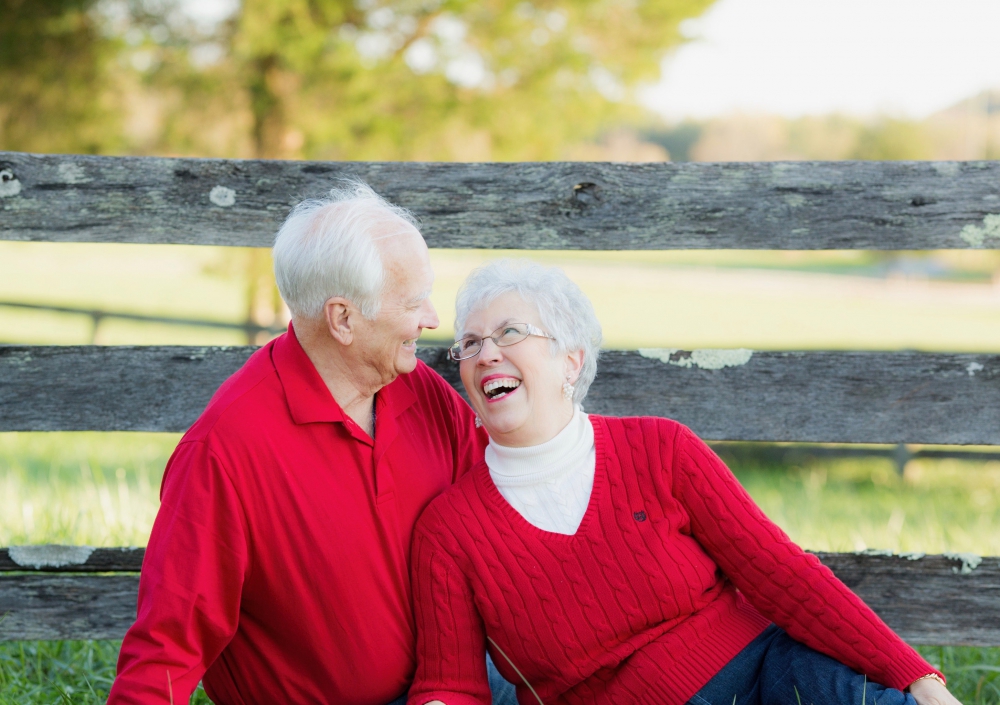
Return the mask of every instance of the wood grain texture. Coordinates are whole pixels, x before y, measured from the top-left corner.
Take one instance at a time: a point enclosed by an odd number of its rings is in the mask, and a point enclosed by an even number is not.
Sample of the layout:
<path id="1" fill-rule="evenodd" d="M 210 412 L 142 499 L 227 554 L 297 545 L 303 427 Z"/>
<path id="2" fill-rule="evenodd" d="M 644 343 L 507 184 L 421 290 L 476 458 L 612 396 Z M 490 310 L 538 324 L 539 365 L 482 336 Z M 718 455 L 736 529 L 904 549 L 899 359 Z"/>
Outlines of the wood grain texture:
<path id="1" fill-rule="evenodd" d="M 674 352 L 668 364 L 632 351 L 606 351 L 600 360 L 587 411 L 616 415 L 648 414 L 678 419 L 706 439 L 721 440 L 880 443 L 1000 444 L 1000 355 L 978 355 L 901 352 L 755 352 L 746 364 L 716 370 L 678 366 L 696 358 L 698 353 Z"/>
<path id="2" fill-rule="evenodd" d="M 1000 558 L 987 557 L 967 574 L 961 573 L 963 561 L 943 556 L 928 556 L 915 560 L 894 556 L 821 553 L 819 558 L 908 642 L 922 644 L 1000 646 Z M 57 575 L 37 573 L 0 576 L 0 614 L 7 613 L 7 617 L 0 625 L 0 640 L 27 639 L 119 639 L 134 620 L 138 575 Z"/>
<path id="3" fill-rule="evenodd" d="M 662 351 L 657 353 L 630 351 L 604 351 L 585 408 L 590 412 L 617 416 L 654 415 L 678 419 L 709 440 L 733 440 L 867 443 L 1000 444 L 1000 355 L 860 352 L 756 352 L 744 364 L 709 370 L 692 361 L 712 365 L 711 352 Z M 252 354 L 254 348 L 134 347 L 56 347 L 0 346 L 0 431 L 110 430 L 183 431 L 197 418 L 218 386 Z M 457 365 L 447 360 L 444 348 L 421 348 L 418 355 L 461 391 Z"/>
<path id="4" fill-rule="evenodd" d="M 71 572 L 77 573 L 118 572 L 137 572 L 141 569 L 145 548 L 141 547 L 123 547 L 119 548 L 94 548 L 84 563 L 51 567 L 32 568 L 19 563 L 12 559 L 9 548 L 0 548 L 0 572 L 9 572 L 14 571 L 21 572 L 29 570 L 33 571 L 66 573 Z M 33 548 L 46 548 L 42 546 Z"/>
<path id="5" fill-rule="evenodd" d="M 0 430 L 27 430 L 44 431 L 69 430 L 182 431 L 193 423 L 220 384 L 244 363 L 256 349 L 252 347 L 207 347 L 0 346 Z"/>
<path id="6" fill-rule="evenodd" d="M 269 247 L 275 231 L 294 203 L 323 194 L 339 177 L 361 177 L 388 199 L 412 210 L 421 220 L 430 247 L 450 248 L 579 249 L 912 249 L 1000 247 L 983 220 L 1000 214 L 1000 162 L 818 162 L 622 164 L 600 163 L 492 163 L 480 164 L 257 161 L 46 155 L 0 152 L 0 239 L 34 241 L 177 243 Z"/>
<path id="7" fill-rule="evenodd" d="M 0 576 L 0 611 L 5 617 L 0 623 L 0 640 L 120 639 L 135 619 L 139 576 L 135 574 L 100 575 L 48 574 L 16 574 Z"/>
<path id="8" fill-rule="evenodd" d="M 962 574 L 963 560 L 934 554 L 913 561 L 899 556 L 877 556 L 850 554 L 820 553 L 819 558 L 907 642 L 920 644 L 1000 646 L 1000 557 L 987 557 L 967 574 Z"/>

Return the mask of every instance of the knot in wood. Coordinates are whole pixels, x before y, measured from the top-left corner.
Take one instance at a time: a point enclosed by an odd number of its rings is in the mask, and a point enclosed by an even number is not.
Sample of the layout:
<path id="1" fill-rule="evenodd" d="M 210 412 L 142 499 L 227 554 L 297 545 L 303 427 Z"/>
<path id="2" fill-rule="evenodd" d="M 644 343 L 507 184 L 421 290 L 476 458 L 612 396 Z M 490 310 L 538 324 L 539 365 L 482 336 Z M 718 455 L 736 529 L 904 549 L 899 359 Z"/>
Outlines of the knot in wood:
<path id="1" fill-rule="evenodd" d="M 584 205 L 590 205 L 595 203 L 600 200 L 599 189 L 598 185 L 588 182 L 582 182 L 573 186 L 573 198 L 575 202 Z"/>
<path id="2" fill-rule="evenodd" d="M 12 170 L 8 168 L 2 168 L 0 171 L 0 197 L 10 197 L 17 196 L 21 190 L 21 184 L 14 174 Z"/>

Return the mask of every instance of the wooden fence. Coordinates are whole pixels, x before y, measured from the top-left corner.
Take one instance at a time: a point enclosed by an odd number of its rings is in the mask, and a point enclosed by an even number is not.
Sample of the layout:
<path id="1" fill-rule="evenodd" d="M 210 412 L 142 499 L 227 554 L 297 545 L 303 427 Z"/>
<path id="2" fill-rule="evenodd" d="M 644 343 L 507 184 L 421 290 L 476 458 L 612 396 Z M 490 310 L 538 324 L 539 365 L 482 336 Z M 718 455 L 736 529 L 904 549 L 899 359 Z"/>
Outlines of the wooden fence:
<path id="1" fill-rule="evenodd" d="M 1000 247 L 1000 162 L 876 162 L 617 165 L 581 163 L 462 164 L 279 162 L 0 154 L 0 239 L 27 241 L 169 243 L 266 247 L 291 204 L 321 194 L 340 176 L 363 178 L 389 199 L 415 211 L 430 247 L 513 249 L 919 249 Z M 1000 355 L 942 353 L 689 351 L 652 349 L 606 352 L 588 400 L 588 410 L 609 414 L 655 414 L 677 418 L 707 439 L 868 443 L 1000 444 Z M 216 386 L 244 362 L 254 348 L 0 346 L 0 431 L 111 430 L 181 431 L 195 419 Z M 142 549 L 88 549 L 84 547 L 13 547 L 0 551 L 0 639 L 118 638 L 132 621 Z M 905 638 L 916 643 L 1000 645 L 1000 558 L 965 555 L 895 556 L 821 553 L 821 558 Z M 457 387 L 457 371 L 435 347 L 419 354 Z"/>

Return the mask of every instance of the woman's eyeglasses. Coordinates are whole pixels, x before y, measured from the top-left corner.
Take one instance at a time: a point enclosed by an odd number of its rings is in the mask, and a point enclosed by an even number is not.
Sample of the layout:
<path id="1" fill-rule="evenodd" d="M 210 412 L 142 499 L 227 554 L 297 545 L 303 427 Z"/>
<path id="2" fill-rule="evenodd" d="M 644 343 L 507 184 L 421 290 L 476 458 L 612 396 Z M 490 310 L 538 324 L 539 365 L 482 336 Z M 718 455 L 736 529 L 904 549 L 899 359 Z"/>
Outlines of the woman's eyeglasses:
<path id="1" fill-rule="evenodd" d="M 498 347 L 510 346 L 521 342 L 530 336 L 541 337 L 556 340 L 553 336 L 548 335 L 529 323 L 508 323 L 494 330 L 487 338 L 491 339 Z M 458 361 L 477 356 L 481 351 L 484 339 L 483 337 L 467 335 L 453 345 L 449 350 L 449 355 L 452 360 Z"/>

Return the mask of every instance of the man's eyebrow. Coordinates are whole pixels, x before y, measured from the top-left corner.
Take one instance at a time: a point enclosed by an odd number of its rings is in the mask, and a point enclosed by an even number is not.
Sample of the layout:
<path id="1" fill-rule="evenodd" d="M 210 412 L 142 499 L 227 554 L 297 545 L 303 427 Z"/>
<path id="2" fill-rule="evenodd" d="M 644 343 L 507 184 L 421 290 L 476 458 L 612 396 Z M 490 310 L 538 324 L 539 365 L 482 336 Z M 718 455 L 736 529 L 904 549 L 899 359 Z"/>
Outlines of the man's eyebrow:
<path id="1" fill-rule="evenodd" d="M 411 299 L 408 303 L 413 304 L 418 304 L 429 298 L 431 294 L 431 290 L 427 290 L 422 292 Z"/>

